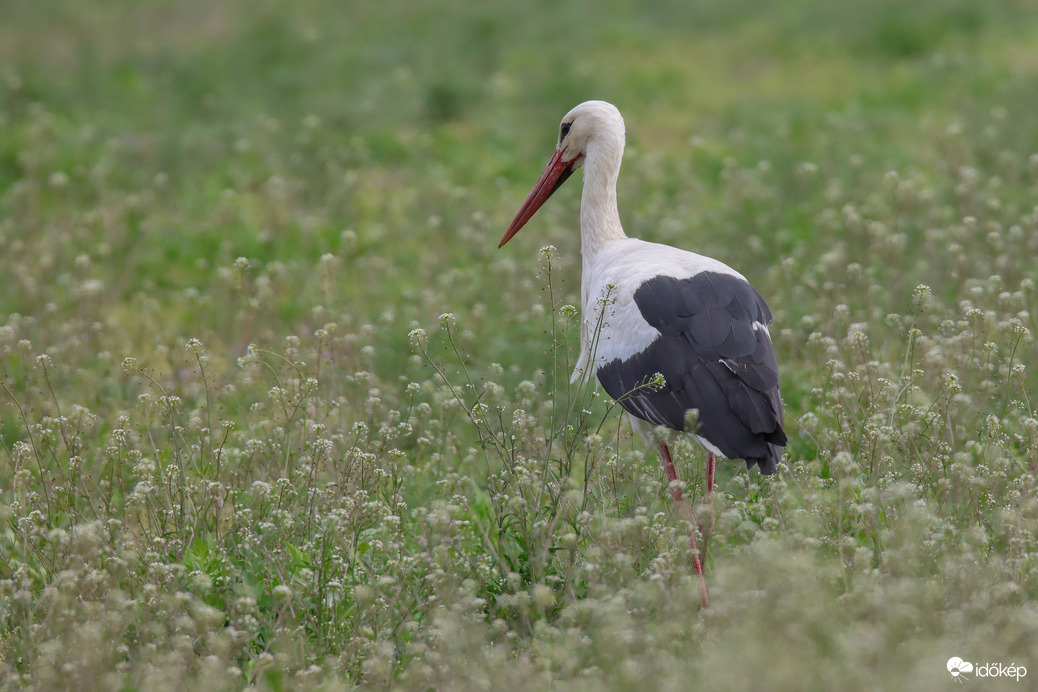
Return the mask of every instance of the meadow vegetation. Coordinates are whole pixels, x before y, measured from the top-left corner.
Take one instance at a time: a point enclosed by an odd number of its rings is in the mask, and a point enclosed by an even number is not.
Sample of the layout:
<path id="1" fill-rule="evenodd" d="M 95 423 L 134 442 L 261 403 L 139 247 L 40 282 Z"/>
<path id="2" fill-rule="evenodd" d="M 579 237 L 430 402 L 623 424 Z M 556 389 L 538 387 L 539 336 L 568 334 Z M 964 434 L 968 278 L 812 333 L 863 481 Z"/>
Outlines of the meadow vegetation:
<path id="1" fill-rule="evenodd" d="M 1034 367 L 1038 288 L 1038 16 L 1018 1 L 818 2 L 496 3 L 296 0 L 40 2 L 6 2 L 0 27 L 0 671 L 6 689 L 566 689 L 946 689 L 949 657 L 1038 669 L 1038 376 Z M 629 234 L 710 254 L 741 270 L 771 303 L 791 441 L 778 475 L 766 478 L 724 462 L 707 574 L 712 607 L 698 611 L 698 586 L 658 460 L 596 385 L 569 384 L 579 333 L 578 185 L 565 187 L 504 251 L 496 243 L 552 149 L 559 117 L 590 97 L 614 101 L 627 118 L 629 148 L 620 180 L 620 212 Z M 674 455 L 694 497 L 700 497 L 704 456 L 686 441 Z"/>

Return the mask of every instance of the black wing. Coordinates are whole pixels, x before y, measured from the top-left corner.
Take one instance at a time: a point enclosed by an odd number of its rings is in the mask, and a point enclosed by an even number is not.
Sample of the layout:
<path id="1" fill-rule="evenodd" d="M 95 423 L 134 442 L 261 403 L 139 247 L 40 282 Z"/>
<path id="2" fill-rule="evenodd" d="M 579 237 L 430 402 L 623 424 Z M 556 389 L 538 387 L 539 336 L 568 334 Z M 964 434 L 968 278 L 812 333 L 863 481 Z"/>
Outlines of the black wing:
<path id="1" fill-rule="evenodd" d="M 616 359 L 600 367 L 596 373 L 605 390 L 633 415 L 658 425 L 684 431 L 687 411 L 698 409 L 698 424 L 695 433 L 719 449 L 728 458 L 745 458 L 748 467 L 757 464 L 763 474 L 775 472 L 786 440 L 777 361 L 769 335 L 759 325 L 771 323 L 772 315 L 764 299 L 747 281 L 735 276 L 714 272 L 702 272 L 684 280 L 660 275 L 644 282 L 634 293 L 634 300 L 646 322 L 662 334 L 642 352 L 624 360 Z M 659 391 L 650 391 L 642 385 L 658 371 L 664 376 L 666 383 Z"/>

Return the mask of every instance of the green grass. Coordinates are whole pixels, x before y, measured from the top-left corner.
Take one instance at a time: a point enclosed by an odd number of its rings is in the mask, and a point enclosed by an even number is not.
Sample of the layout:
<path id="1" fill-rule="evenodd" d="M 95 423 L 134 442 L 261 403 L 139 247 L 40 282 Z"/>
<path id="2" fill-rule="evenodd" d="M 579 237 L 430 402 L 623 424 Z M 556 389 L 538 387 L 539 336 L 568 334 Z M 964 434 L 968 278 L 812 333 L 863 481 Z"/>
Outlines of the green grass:
<path id="1" fill-rule="evenodd" d="M 1020 2 L 698 2 L 469 5 L 456 2 L 15 2 L 0 21 L 0 672 L 9 689 L 487 689 L 947 689 L 949 657 L 1033 668 L 1038 676 L 1038 381 L 1033 370 L 1038 243 L 1038 20 Z M 586 98 L 610 99 L 626 115 L 629 145 L 618 197 L 628 233 L 714 255 L 745 273 L 771 303 L 790 441 L 780 474 L 766 479 L 726 462 L 707 572 L 712 607 L 698 612 L 698 587 L 658 461 L 597 387 L 568 384 L 579 336 L 578 186 L 571 182 L 504 251 L 496 243 L 550 153 L 558 118 Z M 682 441 L 675 456 L 695 498 L 703 483 L 702 452 Z"/>

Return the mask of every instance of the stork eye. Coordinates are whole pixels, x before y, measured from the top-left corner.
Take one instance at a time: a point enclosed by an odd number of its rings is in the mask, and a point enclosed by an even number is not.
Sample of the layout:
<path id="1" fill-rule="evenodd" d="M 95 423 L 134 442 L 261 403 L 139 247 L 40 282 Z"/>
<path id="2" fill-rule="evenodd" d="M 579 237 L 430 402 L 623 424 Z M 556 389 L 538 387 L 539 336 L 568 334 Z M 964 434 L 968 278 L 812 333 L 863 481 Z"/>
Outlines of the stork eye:
<path id="1" fill-rule="evenodd" d="M 559 139 L 560 143 L 565 139 L 569 132 L 571 128 L 573 122 L 562 123 L 560 130 L 560 137 Z"/>

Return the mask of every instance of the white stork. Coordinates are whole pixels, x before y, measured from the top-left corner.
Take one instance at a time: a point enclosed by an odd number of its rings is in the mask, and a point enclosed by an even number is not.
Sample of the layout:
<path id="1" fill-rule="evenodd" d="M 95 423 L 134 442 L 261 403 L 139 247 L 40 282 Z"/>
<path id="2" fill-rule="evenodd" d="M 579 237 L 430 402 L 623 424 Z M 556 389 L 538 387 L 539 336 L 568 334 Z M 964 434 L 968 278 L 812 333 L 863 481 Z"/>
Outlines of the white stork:
<path id="1" fill-rule="evenodd" d="M 575 381 L 594 372 L 602 386 L 629 414 L 633 429 L 657 445 L 676 502 L 687 511 L 694 568 L 700 580 L 702 605 L 708 602 L 690 505 L 675 482 L 677 477 L 666 439 L 655 434 L 657 426 L 690 433 L 708 452 L 706 494 L 712 507 L 715 455 L 745 460 L 748 469 L 756 464 L 763 475 L 775 473 L 786 440 L 777 361 L 767 326 L 773 317 L 760 293 L 739 273 L 720 261 L 680 249 L 626 237 L 617 210 L 616 183 L 625 146 L 625 124 L 617 108 L 604 101 L 589 101 L 576 106 L 562 119 L 556 151 L 499 243 L 505 245 L 578 167 L 585 170 L 580 212 L 582 267 L 582 349 L 573 377 Z M 659 372 L 665 384 L 659 389 L 644 386 Z M 699 412 L 694 430 L 687 430 L 688 412 Z M 704 530 L 704 559 L 709 532 Z"/>

